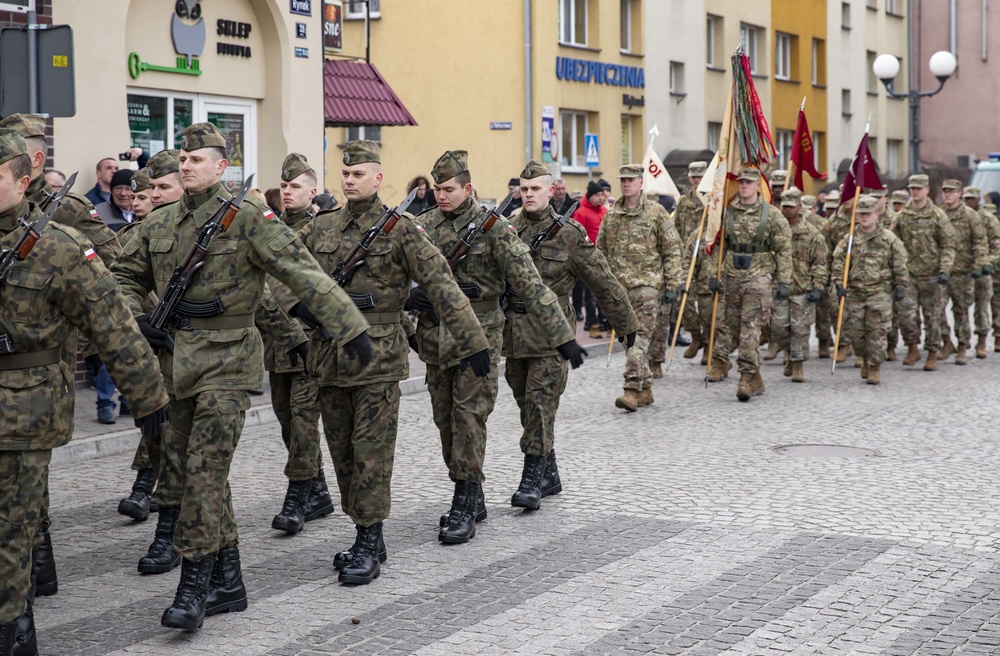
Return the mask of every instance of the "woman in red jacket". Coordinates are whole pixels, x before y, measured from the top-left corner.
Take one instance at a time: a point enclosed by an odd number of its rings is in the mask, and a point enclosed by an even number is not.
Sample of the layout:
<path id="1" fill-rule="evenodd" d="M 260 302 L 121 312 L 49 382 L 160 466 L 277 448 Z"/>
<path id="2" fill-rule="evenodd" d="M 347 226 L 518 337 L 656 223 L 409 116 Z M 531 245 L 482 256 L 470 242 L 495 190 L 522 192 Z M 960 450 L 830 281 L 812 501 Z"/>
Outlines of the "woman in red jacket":
<path id="1" fill-rule="evenodd" d="M 573 213 L 572 218 L 579 222 L 586 229 L 590 242 L 595 242 L 602 222 L 607 212 L 605 204 L 605 192 L 596 182 L 590 181 L 585 196 L 581 199 L 577 210 Z M 586 309 L 584 328 L 589 330 L 590 338 L 600 338 L 604 330 L 610 331 L 610 327 L 605 316 L 598 306 L 595 298 L 588 288 L 584 290 L 584 301 Z"/>

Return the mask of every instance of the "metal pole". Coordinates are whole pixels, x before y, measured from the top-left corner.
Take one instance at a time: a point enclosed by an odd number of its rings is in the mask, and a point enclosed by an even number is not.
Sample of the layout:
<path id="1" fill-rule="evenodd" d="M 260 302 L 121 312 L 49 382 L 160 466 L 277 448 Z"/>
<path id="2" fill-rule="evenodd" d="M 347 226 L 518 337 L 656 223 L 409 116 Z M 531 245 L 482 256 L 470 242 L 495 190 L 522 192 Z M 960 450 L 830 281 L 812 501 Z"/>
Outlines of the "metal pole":
<path id="1" fill-rule="evenodd" d="M 908 83 L 908 87 L 910 91 L 910 111 L 911 115 L 910 136 L 911 145 L 910 164 L 911 174 L 919 174 L 919 160 L 918 156 L 919 140 L 917 117 L 919 98 L 914 98 L 914 89 L 918 86 L 915 78 L 916 70 L 914 51 L 913 24 L 913 14 L 914 4 L 913 0 L 908 0 L 907 17 L 907 31 Z"/>
<path id="2" fill-rule="evenodd" d="M 910 118 L 910 123 L 911 159 L 910 164 L 911 174 L 919 174 L 919 149 L 920 145 L 919 128 L 919 112 L 920 94 L 911 87 L 909 94 Z"/>
<path id="3" fill-rule="evenodd" d="M 531 0 L 524 0 L 523 10 L 524 14 L 524 57 L 525 101 L 525 161 L 531 160 L 533 156 L 533 121 L 532 117 L 533 103 L 532 93 L 531 42 Z"/>
<path id="4" fill-rule="evenodd" d="M 36 13 L 33 9 L 27 12 L 27 51 L 28 105 L 29 113 L 38 114 L 38 78 L 37 55 L 37 32 L 38 26 L 36 20 Z"/>

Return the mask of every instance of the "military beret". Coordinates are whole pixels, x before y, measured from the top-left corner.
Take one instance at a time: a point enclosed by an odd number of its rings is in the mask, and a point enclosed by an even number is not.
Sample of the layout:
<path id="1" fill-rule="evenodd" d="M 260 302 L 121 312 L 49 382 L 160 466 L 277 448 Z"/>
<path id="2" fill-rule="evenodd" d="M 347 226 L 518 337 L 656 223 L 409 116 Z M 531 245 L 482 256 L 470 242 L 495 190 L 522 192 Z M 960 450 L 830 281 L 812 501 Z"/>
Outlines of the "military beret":
<path id="1" fill-rule="evenodd" d="M 789 206 L 793 207 L 799 205 L 801 200 L 801 192 L 798 188 L 793 186 L 782 193 L 780 197 L 781 201 L 781 206 Z"/>
<path id="2" fill-rule="evenodd" d="M 134 193 L 150 189 L 150 170 L 147 166 L 138 170 L 132 177 L 130 181 L 131 190 Z"/>
<path id="3" fill-rule="evenodd" d="M 877 211 L 877 199 L 871 195 L 866 194 L 859 196 L 857 203 L 857 213 L 862 214 L 870 214 Z"/>
<path id="4" fill-rule="evenodd" d="M 908 183 L 908 188 L 922 188 L 929 187 L 929 177 L 924 174 L 916 174 L 909 176 Z"/>
<path id="5" fill-rule="evenodd" d="M 964 198 L 974 198 L 978 199 L 981 195 L 981 191 L 978 187 L 968 186 L 964 188 L 962 196 Z"/>
<path id="6" fill-rule="evenodd" d="M 771 173 L 769 178 L 769 182 L 772 186 L 779 185 L 783 185 L 787 178 L 787 170 L 776 170 Z"/>
<path id="7" fill-rule="evenodd" d="M 746 167 L 739 170 L 737 177 L 737 181 L 760 181 L 760 171 L 755 168 Z"/>
<path id="8" fill-rule="evenodd" d="M 904 190 L 896 190 L 891 193 L 891 202 L 908 202 L 910 198 L 908 193 Z"/>
<path id="9" fill-rule="evenodd" d="M 818 200 L 815 196 L 811 195 L 803 195 L 801 198 L 801 202 L 805 207 L 809 208 L 813 208 L 818 204 Z"/>
<path id="10" fill-rule="evenodd" d="M 435 182 L 439 184 L 451 179 L 468 170 L 468 152 L 464 150 L 447 151 L 441 155 L 432 167 L 432 176 Z"/>
<path id="11" fill-rule="evenodd" d="M 14 113 L 0 120 L 0 127 L 17 131 L 24 139 L 35 137 L 45 137 L 45 118 L 36 114 L 28 114 Z"/>
<path id="12" fill-rule="evenodd" d="M 282 164 L 281 175 L 281 179 L 287 183 L 304 173 L 312 171 L 312 168 L 308 165 L 306 157 L 298 153 L 290 153 L 284 160 Z"/>
<path id="13" fill-rule="evenodd" d="M 129 169 L 122 169 L 115 172 L 113 175 L 109 186 L 112 189 L 119 186 L 131 186 L 131 179 L 135 173 Z"/>
<path id="14" fill-rule="evenodd" d="M 216 147 L 221 148 L 225 151 L 227 147 L 226 139 L 221 132 L 214 124 L 207 122 L 202 122 L 190 125 L 182 133 L 180 144 L 180 149 L 190 152 L 201 149 L 211 147 Z"/>
<path id="15" fill-rule="evenodd" d="M 942 189 L 959 190 L 963 188 L 962 182 L 956 179 L 945 179 L 942 183 Z"/>
<path id="16" fill-rule="evenodd" d="M 688 175 L 691 177 L 703 177 L 707 170 L 708 164 L 703 161 L 693 161 L 688 166 Z"/>
<path id="17" fill-rule="evenodd" d="M 179 172 L 179 151 L 174 148 L 169 150 L 163 150 L 151 156 L 147 162 L 147 167 L 149 170 L 149 179 L 158 179 L 172 173 Z"/>
<path id="18" fill-rule="evenodd" d="M 0 129 L 0 165 L 18 156 L 27 154 L 27 147 L 24 139 L 18 131 L 11 129 Z"/>
<path id="19" fill-rule="evenodd" d="M 372 141 L 366 140 L 356 140 L 349 143 L 344 147 L 343 162 L 344 166 L 353 166 L 365 163 L 373 163 L 380 164 L 380 148 L 378 144 Z"/>
<path id="20" fill-rule="evenodd" d="M 644 170 L 642 164 L 627 164 L 620 167 L 619 175 L 619 179 L 643 177 Z"/>
<path id="21" fill-rule="evenodd" d="M 519 177 L 522 179 L 531 179 L 542 176 L 550 175 L 550 172 L 543 164 L 533 159 L 529 161 L 521 172 Z"/>

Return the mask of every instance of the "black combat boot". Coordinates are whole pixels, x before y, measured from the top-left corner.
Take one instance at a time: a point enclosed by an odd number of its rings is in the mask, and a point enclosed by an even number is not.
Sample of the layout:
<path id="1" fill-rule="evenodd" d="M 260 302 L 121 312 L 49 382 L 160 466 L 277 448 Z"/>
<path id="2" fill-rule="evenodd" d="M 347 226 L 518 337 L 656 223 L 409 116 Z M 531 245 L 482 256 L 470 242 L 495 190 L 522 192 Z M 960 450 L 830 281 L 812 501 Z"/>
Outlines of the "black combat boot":
<path id="1" fill-rule="evenodd" d="M 42 538 L 42 544 L 32 551 L 32 571 L 31 575 L 36 585 L 36 595 L 41 596 L 51 596 L 57 594 L 58 588 L 58 582 L 50 532 L 41 530 L 39 534 Z"/>
<path id="2" fill-rule="evenodd" d="M 380 563 L 384 561 L 385 547 L 382 532 L 383 523 L 379 522 L 369 527 L 357 527 L 358 534 L 352 559 L 340 572 L 338 579 L 341 583 L 360 585 L 368 584 L 380 575 Z"/>
<path id="3" fill-rule="evenodd" d="M 0 624 L 0 656 L 12 656 L 16 637 L 18 623 L 16 620 L 7 624 Z"/>
<path id="4" fill-rule="evenodd" d="M 475 519 L 481 486 L 479 483 L 468 481 L 456 481 L 452 505 L 446 525 L 439 531 L 439 541 L 448 544 L 458 544 L 465 543 L 474 537 L 476 532 Z"/>
<path id="5" fill-rule="evenodd" d="M 305 508 L 310 489 L 313 483 L 312 479 L 298 481 L 290 481 L 288 487 L 282 508 L 279 514 L 272 519 L 272 528 L 293 535 L 301 530 L 305 521 Z"/>
<path id="6" fill-rule="evenodd" d="M 161 507 L 153 541 L 148 550 L 147 555 L 141 558 L 138 564 L 138 572 L 144 574 L 159 574 L 168 572 L 180 565 L 183 558 L 174 550 L 172 542 L 180 510 L 178 507 Z"/>
<path id="7" fill-rule="evenodd" d="M 35 578 L 32 573 L 31 584 L 28 593 L 26 608 L 25 612 L 15 621 L 15 634 L 12 651 L 8 652 L 15 656 L 38 656 L 37 640 L 33 614 L 33 604 L 36 597 L 37 589 Z"/>
<path id="8" fill-rule="evenodd" d="M 205 616 L 210 616 L 225 612 L 237 612 L 245 610 L 248 606 L 247 594 L 242 578 L 239 552 L 238 547 L 229 547 L 220 550 L 216 556 L 216 562 L 211 576 L 206 604 Z"/>
<path id="9" fill-rule="evenodd" d="M 342 570 L 350 564 L 360 544 L 361 534 L 362 528 L 356 525 L 356 539 L 352 547 L 344 551 L 337 553 L 334 558 L 334 568 L 338 570 Z M 386 552 L 384 541 L 380 539 L 380 549 L 378 554 L 379 562 L 384 563 L 387 559 L 387 550 Z"/>
<path id="10" fill-rule="evenodd" d="M 129 497 L 121 500 L 118 506 L 118 513 L 132 518 L 138 521 L 147 521 L 150 512 L 152 492 L 156 482 L 156 477 L 152 469 L 143 469 L 138 472 Z"/>
<path id="11" fill-rule="evenodd" d="M 511 506 L 534 510 L 540 509 L 540 501 L 542 496 L 541 485 L 546 462 L 546 458 L 541 456 L 526 455 L 524 459 L 522 478 L 517 491 L 512 495 Z"/>
<path id="12" fill-rule="evenodd" d="M 308 522 L 331 514 L 334 510 L 334 503 L 328 489 L 323 469 L 319 468 L 317 476 L 312 483 L 305 509 L 305 521 Z"/>
<path id="13" fill-rule="evenodd" d="M 217 558 L 211 554 L 197 563 L 183 558 L 180 579 L 173 603 L 161 616 L 161 626 L 192 631 L 201 628 L 205 617 L 209 584 Z"/>
<path id="14" fill-rule="evenodd" d="M 557 466 L 556 457 L 553 447 L 546 458 L 546 462 L 541 486 L 542 498 L 562 492 L 562 487 Z"/>
<path id="15" fill-rule="evenodd" d="M 487 510 L 485 503 L 484 493 L 481 484 L 478 491 L 477 509 L 476 511 L 475 522 L 479 522 L 484 521 L 487 517 Z M 442 514 L 439 520 L 439 527 L 442 528 L 446 525 L 451 511 L 450 510 L 446 513 Z"/>

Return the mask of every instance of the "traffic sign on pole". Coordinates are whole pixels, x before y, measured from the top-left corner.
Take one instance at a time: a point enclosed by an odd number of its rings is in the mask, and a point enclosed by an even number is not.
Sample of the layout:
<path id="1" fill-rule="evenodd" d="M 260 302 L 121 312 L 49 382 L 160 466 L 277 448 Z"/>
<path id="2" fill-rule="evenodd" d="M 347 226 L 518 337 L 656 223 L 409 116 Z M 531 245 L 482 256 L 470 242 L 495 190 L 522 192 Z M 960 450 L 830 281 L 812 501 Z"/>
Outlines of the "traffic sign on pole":
<path id="1" fill-rule="evenodd" d="M 595 168 L 599 166 L 599 146 L 598 135 L 590 133 L 585 133 L 585 140 L 586 166 L 590 168 Z"/>

